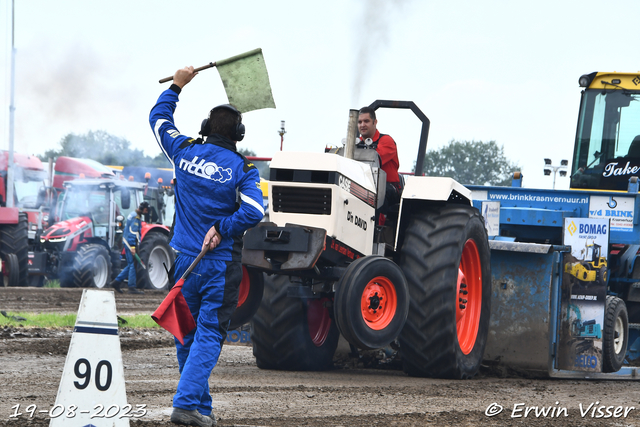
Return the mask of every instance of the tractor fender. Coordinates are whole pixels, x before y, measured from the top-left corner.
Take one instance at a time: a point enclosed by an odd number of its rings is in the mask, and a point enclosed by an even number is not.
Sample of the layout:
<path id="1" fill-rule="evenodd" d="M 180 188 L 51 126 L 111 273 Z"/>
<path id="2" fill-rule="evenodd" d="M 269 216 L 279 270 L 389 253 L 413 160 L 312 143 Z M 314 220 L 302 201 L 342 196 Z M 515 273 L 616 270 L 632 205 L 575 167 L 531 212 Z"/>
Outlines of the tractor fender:
<path id="1" fill-rule="evenodd" d="M 141 232 L 141 236 L 140 241 L 142 242 L 147 233 L 151 231 L 154 233 L 160 233 L 168 237 L 170 234 L 169 228 L 163 225 L 159 224 L 153 224 L 142 222 Z M 125 255 L 124 245 L 121 251 L 120 250 L 121 255 Z"/>
<path id="2" fill-rule="evenodd" d="M 404 232 L 411 213 L 425 208 L 431 205 L 446 203 L 472 205 L 472 194 L 470 190 L 461 184 L 451 178 L 445 177 L 431 177 L 409 176 L 405 178 L 405 183 L 402 192 L 398 216 L 399 220 L 397 226 L 396 233 L 395 250 L 401 245 Z"/>
<path id="3" fill-rule="evenodd" d="M 20 211 L 19 208 L 12 208 L 2 207 L 0 210 L 0 224 L 18 224 L 19 214 Z"/>
<path id="4" fill-rule="evenodd" d="M 104 247 L 109 251 L 110 249 L 106 241 L 103 239 L 99 237 L 87 237 L 81 242 L 83 243 L 79 243 L 75 250 L 77 251 L 81 248 L 79 247 L 89 244 L 96 244 L 100 245 Z"/>
<path id="5" fill-rule="evenodd" d="M 141 231 L 141 240 L 143 240 L 146 234 L 151 231 L 161 233 L 167 236 L 169 236 L 170 232 L 169 228 L 163 225 L 159 224 L 151 224 L 143 222 L 142 224 Z"/>

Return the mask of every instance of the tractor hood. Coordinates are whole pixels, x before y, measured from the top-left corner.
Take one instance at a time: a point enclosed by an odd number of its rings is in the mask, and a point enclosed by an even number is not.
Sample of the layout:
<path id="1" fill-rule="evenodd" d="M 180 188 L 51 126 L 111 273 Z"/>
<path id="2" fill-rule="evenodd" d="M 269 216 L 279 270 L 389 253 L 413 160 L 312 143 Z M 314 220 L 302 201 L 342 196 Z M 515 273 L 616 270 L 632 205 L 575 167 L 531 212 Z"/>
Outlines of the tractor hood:
<path id="1" fill-rule="evenodd" d="M 92 220 L 87 216 L 82 216 L 59 222 L 44 231 L 41 237 L 41 242 L 61 242 L 73 238 L 81 233 L 85 233 L 85 237 L 92 237 Z"/>

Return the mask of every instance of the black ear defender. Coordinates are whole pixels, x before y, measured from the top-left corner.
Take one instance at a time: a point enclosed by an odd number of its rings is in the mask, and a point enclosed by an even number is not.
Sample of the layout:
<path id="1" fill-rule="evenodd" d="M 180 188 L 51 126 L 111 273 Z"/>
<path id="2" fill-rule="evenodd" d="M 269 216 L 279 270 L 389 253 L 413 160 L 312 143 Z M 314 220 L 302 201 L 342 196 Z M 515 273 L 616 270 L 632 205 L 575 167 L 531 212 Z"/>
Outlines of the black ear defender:
<path id="1" fill-rule="evenodd" d="M 203 120 L 201 125 L 201 129 L 199 134 L 206 137 L 210 135 L 211 131 L 210 117 L 215 110 L 222 108 L 230 110 L 236 113 L 239 117 L 239 121 L 234 128 L 233 133 L 232 140 L 237 141 L 242 141 L 245 135 L 245 125 L 241 122 L 242 116 L 239 110 L 229 104 L 223 104 L 213 108 L 210 112 L 208 118 Z"/>

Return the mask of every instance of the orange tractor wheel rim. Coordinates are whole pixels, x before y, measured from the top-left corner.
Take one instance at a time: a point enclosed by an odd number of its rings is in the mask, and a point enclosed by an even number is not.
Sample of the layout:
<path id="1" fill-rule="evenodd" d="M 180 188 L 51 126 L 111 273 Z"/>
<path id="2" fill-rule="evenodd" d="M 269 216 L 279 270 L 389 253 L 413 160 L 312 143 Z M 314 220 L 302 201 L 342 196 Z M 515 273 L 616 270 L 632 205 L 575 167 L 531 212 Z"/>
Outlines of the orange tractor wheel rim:
<path id="1" fill-rule="evenodd" d="M 387 327 L 391 322 L 396 314 L 397 306 L 397 296 L 394 284 L 387 278 L 382 276 L 378 276 L 371 280 L 364 288 L 361 299 L 361 313 L 366 324 L 373 330 L 381 330 Z"/>
<path id="2" fill-rule="evenodd" d="M 477 246 L 474 240 L 468 239 L 464 246 L 458 273 L 456 300 L 456 323 L 458 343 L 463 354 L 468 354 L 473 350 L 476 340 L 478 332 L 482 309 L 482 268 L 479 254 Z"/>
<path id="3" fill-rule="evenodd" d="M 242 266 L 242 273 L 243 273 L 241 282 L 239 288 L 239 293 L 237 307 L 242 306 L 246 301 L 248 297 L 250 289 L 250 279 L 248 271 L 246 267 Z"/>
<path id="4" fill-rule="evenodd" d="M 307 311 L 307 320 L 310 338 L 316 347 L 321 347 L 324 343 L 330 332 L 332 321 L 327 306 L 331 300 L 327 298 L 320 299 L 308 300 Z"/>

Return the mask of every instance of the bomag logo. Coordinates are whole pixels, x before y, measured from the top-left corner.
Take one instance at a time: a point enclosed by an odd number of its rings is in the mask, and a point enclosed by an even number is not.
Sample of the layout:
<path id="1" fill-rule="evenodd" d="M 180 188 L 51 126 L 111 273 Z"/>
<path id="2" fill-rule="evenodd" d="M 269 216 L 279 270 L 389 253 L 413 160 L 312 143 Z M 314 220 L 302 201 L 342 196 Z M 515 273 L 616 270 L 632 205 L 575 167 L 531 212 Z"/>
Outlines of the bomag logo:
<path id="1" fill-rule="evenodd" d="M 573 236 L 573 235 L 577 229 L 577 228 L 574 222 L 572 220 L 568 227 L 568 230 L 571 236 Z"/>
<path id="2" fill-rule="evenodd" d="M 219 166 L 212 162 L 206 162 L 205 158 L 198 162 L 198 156 L 194 156 L 193 160 L 189 161 L 184 159 L 181 159 L 179 167 L 189 173 L 199 177 L 212 180 L 217 182 L 224 183 L 228 181 L 232 178 L 232 169 L 219 167 Z"/>
<path id="3" fill-rule="evenodd" d="M 341 175 L 339 177 L 339 181 L 338 183 L 340 188 L 348 192 L 350 192 L 351 186 L 351 181 L 347 178 Z"/>
<path id="4" fill-rule="evenodd" d="M 579 227 L 579 233 L 582 234 L 589 234 L 594 235 L 598 234 L 605 235 L 607 234 L 607 225 L 605 224 L 580 224 Z"/>

